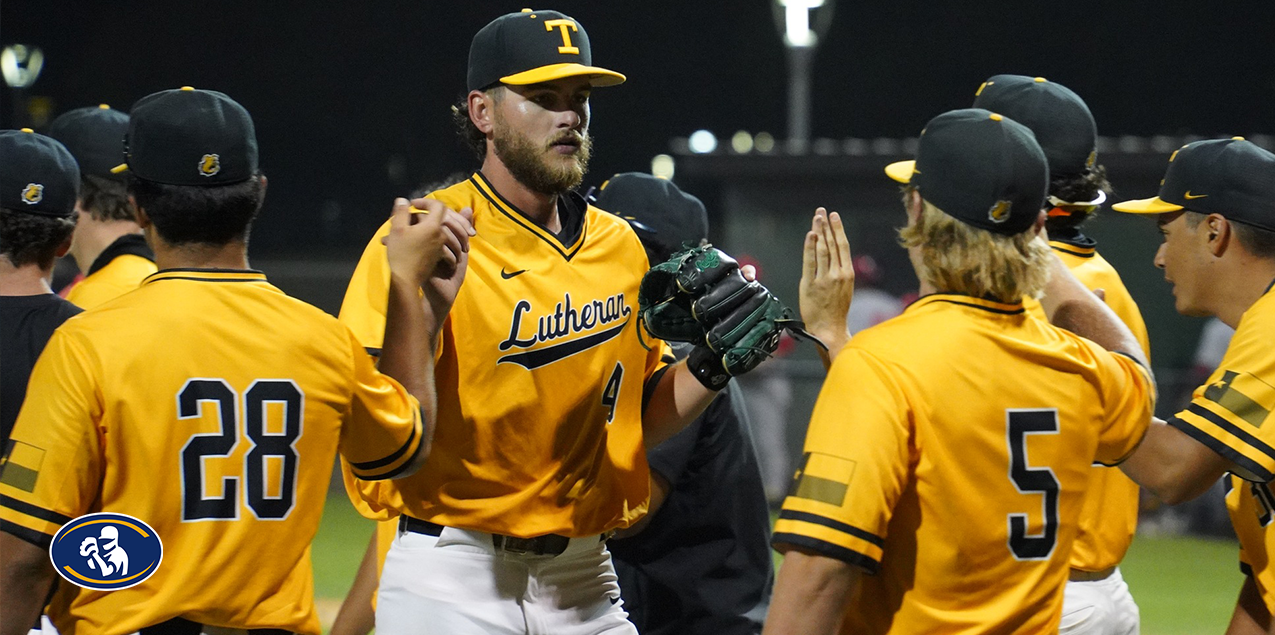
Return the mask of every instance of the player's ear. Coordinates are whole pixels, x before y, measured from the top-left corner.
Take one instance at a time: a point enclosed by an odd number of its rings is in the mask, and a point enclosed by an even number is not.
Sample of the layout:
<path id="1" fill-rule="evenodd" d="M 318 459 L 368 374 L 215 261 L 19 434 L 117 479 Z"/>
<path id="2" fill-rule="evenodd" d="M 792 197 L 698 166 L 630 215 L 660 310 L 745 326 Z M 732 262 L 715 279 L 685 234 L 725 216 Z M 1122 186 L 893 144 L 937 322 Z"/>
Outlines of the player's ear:
<path id="1" fill-rule="evenodd" d="M 494 126 L 493 120 L 494 116 L 493 110 L 496 106 L 496 99 L 493 93 L 503 88 L 498 87 L 487 92 L 475 90 L 470 92 L 467 97 L 468 110 L 471 121 L 478 130 L 484 134 L 490 134 Z"/>
<path id="2" fill-rule="evenodd" d="M 129 195 L 129 200 L 135 211 L 135 222 L 143 229 L 150 227 L 151 223 L 145 211 L 138 205 L 134 196 Z"/>
<path id="3" fill-rule="evenodd" d="M 1045 210 L 1041 210 L 1038 215 L 1033 225 L 1032 230 L 1033 235 L 1039 235 L 1046 224 L 1047 218 L 1047 214 Z"/>
<path id="4" fill-rule="evenodd" d="M 1200 230 L 1204 233 L 1210 253 L 1215 257 L 1219 257 L 1226 251 L 1231 235 L 1231 225 L 1229 221 L 1219 214 L 1210 214 L 1201 225 Z"/>

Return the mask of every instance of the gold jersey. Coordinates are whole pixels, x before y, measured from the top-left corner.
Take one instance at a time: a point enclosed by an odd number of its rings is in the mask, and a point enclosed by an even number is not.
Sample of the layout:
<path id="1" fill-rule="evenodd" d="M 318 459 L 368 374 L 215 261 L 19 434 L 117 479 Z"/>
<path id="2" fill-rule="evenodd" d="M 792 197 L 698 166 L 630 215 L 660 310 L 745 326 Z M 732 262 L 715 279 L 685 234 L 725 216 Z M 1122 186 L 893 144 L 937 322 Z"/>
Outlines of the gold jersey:
<path id="1" fill-rule="evenodd" d="M 1139 487 L 1119 469 L 1095 466 L 1080 518 L 1080 530 L 1073 547 L 1071 567 L 1086 571 L 1099 571 L 1119 565 L 1133 540 L 1138 516 Z M 1106 303 L 1131 331 L 1149 359 L 1150 347 L 1146 326 L 1139 309 L 1116 270 L 1096 250 L 1092 243 L 1052 240 L 1049 245 L 1080 282 L 1090 290 L 1103 289 Z M 1038 302 L 1032 300 L 1024 303 L 1043 319 L 1045 314 Z"/>
<path id="2" fill-rule="evenodd" d="M 1235 473 L 1227 478 L 1231 487 L 1227 495 L 1227 505 L 1241 548 L 1241 560 L 1256 582 L 1268 609 L 1275 611 L 1275 572 L 1268 559 L 1275 548 L 1275 535 L 1270 526 L 1275 510 L 1275 498 L 1269 484 L 1275 474 L 1275 419 L 1271 414 L 1275 409 L 1275 349 L 1271 335 L 1275 330 L 1275 289 L 1274 285 L 1243 314 L 1222 361 L 1206 383 L 1195 389 L 1192 402 L 1167 422 L 1236 464 Z"/>
<path id="3" fill-rule="evenodd" d="M 436 367 L 438 421 L 429 464 L 413 476 L 390 483 L 362 484 L 347 476 L 346 485 L 355 504 L 366 516 L 383 519 L 399 513 L 443 525 L 522 537 L 555 533 L 579 538 L 630 525 L 645 513 L 649 491 L 641 425 L 644 388 L 662 367 L 667 345 L 638 334 L 637 290 L 648 265 L 640 241 L 625 221 L 587 205 L 574 193 L 558 199 L 564 229 L 560 237 L 535 224 L 497 193 L 480 172 L 468 180 L 429 195 L 453 209 L 472 208 L 477 235 L 470 240 L 468 271 L 441 334 Z M 387 222 L 370 241 L 348 287 L 340 317 L 372 352 L 381 347 L 389 274 L 381 238 L 388 232 Z"/>
<path id="4" fill-rule="evenodd" d="M 326 499 L 334 456 L 339 451 L 362 479 L 390 478 L 411 462 L 422 444 L 419 404 L 397 382 L 377 372 L 359 341 L 336 319 L 277 290 L 258 272 L 178 269 L 152 274 L 140 288 L 66 322 L 54 334 L 34 368 L 28 392 L 0 472 L 0 529 L 44 547 L 62 524 L 88 512 L 115 512 L 135 516 L 153 527 L 164 544 L 163 562 L 151 578 L 129 589 L 98 593 L 61 583 L 48 611 L 58 629 L 66 635 L 128 633 L 179 616 L 199 623 L 237 628 L 273 628 L 318 635 L 309 551 Z"/>
<path id="5" fill-rule="evenodd" d="M 66 294 L 66 298 L 74 304 L 86 310 L 96 307 L 116 297 L 138 288 L 144 279 L 158 270 L 154 262 L 142 256 L 126 254 L 115 257 L 103 267 L 93 272 L 72 287 Z"/>
<path id="6" fill-rule="evenodd" d="M 805 459 L 774 528 L 774 543 L 801 547 L 860 566 L 873 575 L 864 576 L 845 613 L 843 633 L 1043 633 L 1058 629 L 1071 550 L 1093 461 L 1116 464 L 1134 449 L 1147 428 L 1153 407 L 1153 387 L 1147 372 L 1135 362 L 1029 315 L 1020 304 L 1006 304 L 957 295 L 933 294 L 914 302 L 902 315 L 857 334 L 835 360 L 815 406 L 805 445 Z"/>

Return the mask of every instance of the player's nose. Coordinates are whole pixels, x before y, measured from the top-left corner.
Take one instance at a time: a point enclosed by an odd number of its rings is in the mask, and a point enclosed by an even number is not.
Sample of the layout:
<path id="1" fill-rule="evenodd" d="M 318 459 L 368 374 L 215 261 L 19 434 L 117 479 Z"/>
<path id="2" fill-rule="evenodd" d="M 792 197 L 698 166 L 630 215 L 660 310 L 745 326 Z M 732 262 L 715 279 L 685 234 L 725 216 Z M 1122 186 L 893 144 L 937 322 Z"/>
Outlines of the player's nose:
<path id="1" fill-rule="evenodd" d="M 1165 245 L 1161 244 L 1157 250 L 1153 262 L 1156 267 L 1161 269 L 1165 269 L 1165 260 L 1164 256 L 1165 252 Z"/>

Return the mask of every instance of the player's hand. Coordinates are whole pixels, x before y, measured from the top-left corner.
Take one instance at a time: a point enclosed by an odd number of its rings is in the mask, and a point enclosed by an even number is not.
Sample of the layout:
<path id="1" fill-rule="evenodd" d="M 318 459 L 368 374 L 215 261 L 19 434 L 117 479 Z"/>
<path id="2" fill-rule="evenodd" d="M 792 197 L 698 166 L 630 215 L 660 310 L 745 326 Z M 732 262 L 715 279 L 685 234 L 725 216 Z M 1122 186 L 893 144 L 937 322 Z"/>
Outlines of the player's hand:
<path id="1" fill-rule="evenodd" d="M 838 351 L 849 338 L 846 325 L 846 315 L 851 304 L 854 290 L 854 273 L 850 249 L 841 218 L 837 212 L 829 213 L 821 206 L 816 211 L 803 247 L 802 274 L 799 285 L 799 309 L 807 330 L 826 344 L 832 352 Z"/>
<path id="2" fill-rule="evenodd" d="M 90 535 L 83 540 L 80 546 L 80 555 L 86 557 L 97 554 L 99 550 L 96 538 Z"/>
<path id="3" fill-rule="evenodd" d="M 458 252 L 447 250 L 449 255 L 455 257 L 447 259 L 437 267 L 423 287 L 427 311 L 431 324 L 431 332 L 436 334 L 450 312 L 466 274 L 469 256 L 468 249 L 468 238 L 476 235 L 476 230 L 473 225 L 473 211 L 467 207 L 448 215 L 443 224 L 453 232 L 464 237 L 466 248 Z M 420 209 L 437 202 L 432 199 L 413 199 L 412 205 Z"/>
<path id="4" fill-rule="evenodd" d="M 432 276 L 441 263 L 446 267 L 453 267 L 461 256 L 468 251 L 468 241 L 472 227 L 468 220 L 447 208 L 443 203 L 430 199 L 417 199 L 425 213 L 413 213 L 406 198 L 397 198 L 391 216 L 389 233 L 381 240 L 387 246 L 387 257 L 391 274 L 408 281 L 414 286 L 422 286 Z"/>

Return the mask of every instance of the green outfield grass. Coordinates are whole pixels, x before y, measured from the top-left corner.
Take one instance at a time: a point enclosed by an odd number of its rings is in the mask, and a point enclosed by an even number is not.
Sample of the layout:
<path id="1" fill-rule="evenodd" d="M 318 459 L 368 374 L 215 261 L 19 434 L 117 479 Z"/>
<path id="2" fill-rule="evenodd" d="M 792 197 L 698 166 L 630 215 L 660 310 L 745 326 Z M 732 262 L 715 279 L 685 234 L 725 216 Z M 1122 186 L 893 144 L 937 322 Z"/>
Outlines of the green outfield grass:
<path id="1" fill-rule="evenodd" d="M 1227 625 L 1243 578 L 1238 568 L 1238 548 L 1234 541 L 1182 537 L 1138 536 L 1122 566 L 1123 574 L 1141 608 L 1143 635 L 1197 635 L 1223 633 Z M 315 589 L 325 627 L 330 623 L 351 582 L 374 528 L 374 523 L 360 517 L 339 491 L 329 498 L 312 551 L 315 574 Z"/>

